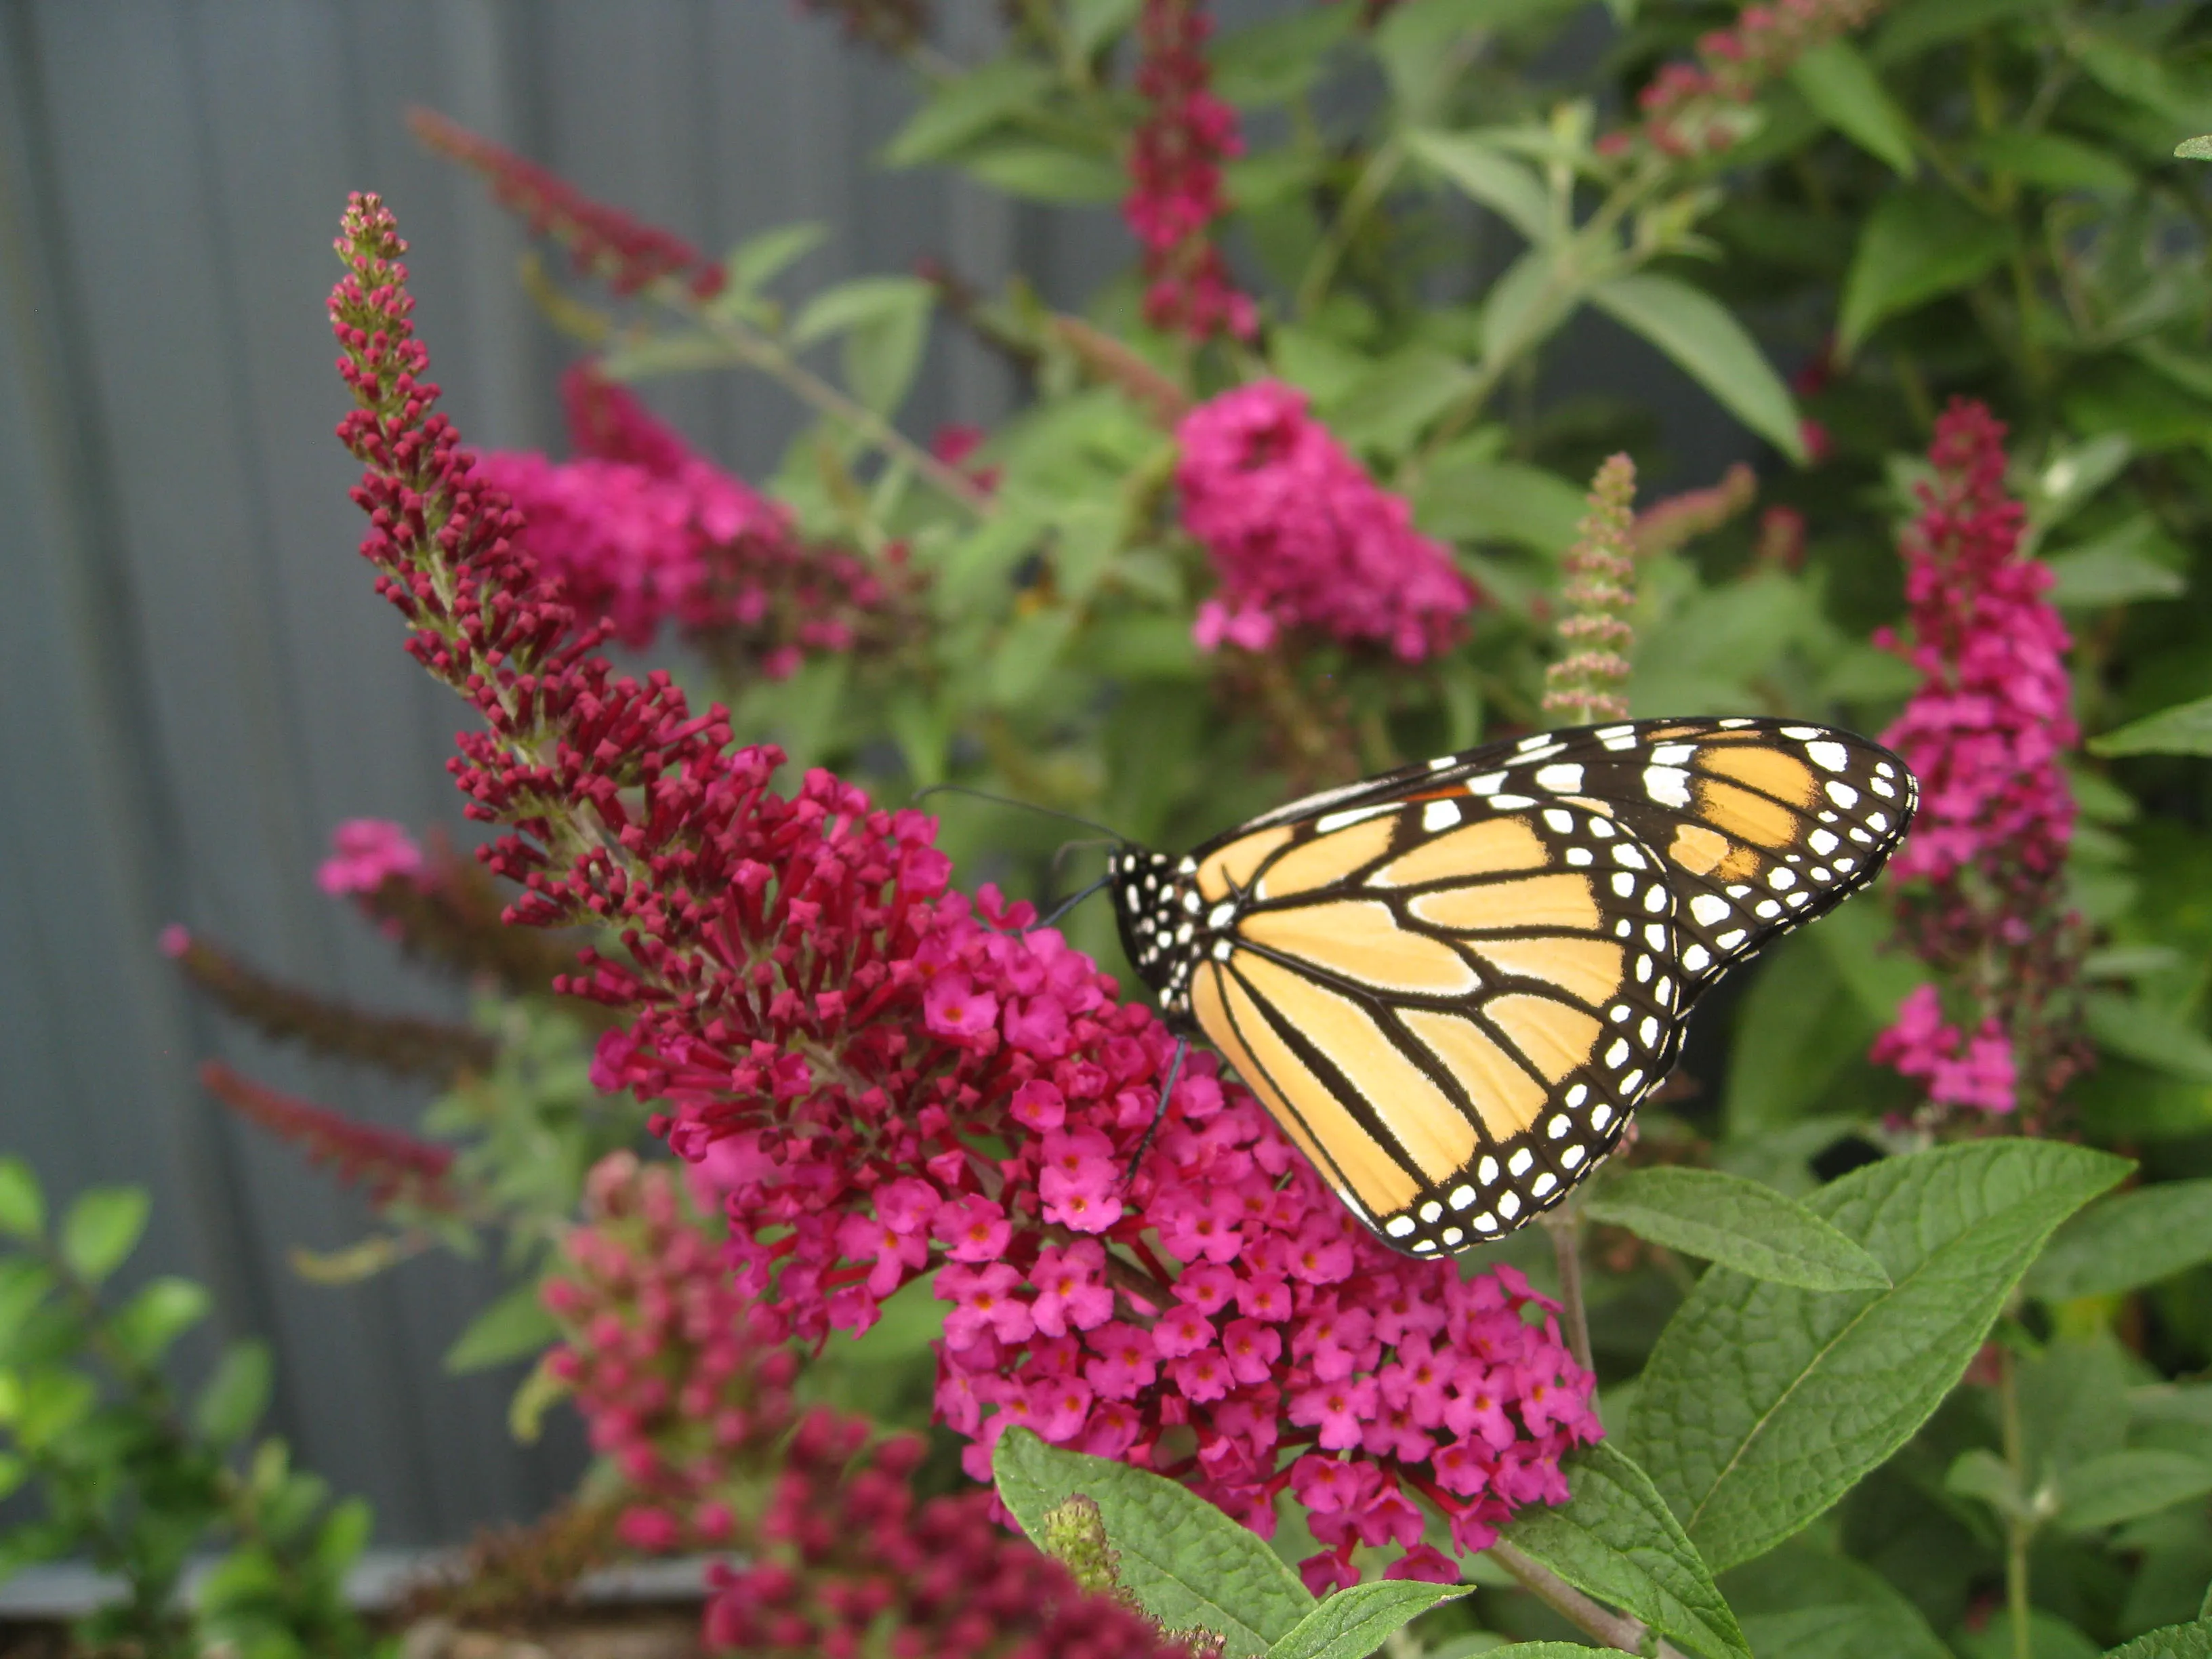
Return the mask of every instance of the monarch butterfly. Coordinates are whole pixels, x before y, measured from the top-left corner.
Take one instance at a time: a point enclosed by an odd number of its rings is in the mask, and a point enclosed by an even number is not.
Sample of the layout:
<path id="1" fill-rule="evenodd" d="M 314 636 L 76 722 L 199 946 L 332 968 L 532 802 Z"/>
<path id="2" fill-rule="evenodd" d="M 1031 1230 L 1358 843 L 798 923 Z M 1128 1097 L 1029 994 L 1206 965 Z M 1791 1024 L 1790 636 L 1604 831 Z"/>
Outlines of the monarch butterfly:
<path id="1" fill-rule="evenodd" d="M 1690 1008 L 1727 969 L 1869 883 L 1903 837 L 1917 801 L 1917 784 L 1896 755 L 1851 733 L 1810 724 L 1740 718 L 1654 720 L 1562 730 L 1454 754 L 1292 801 L 1177 858 L 1127 844 L 1110 854 L 1106 878 L 1128 957 L 1178 1034 L 1209 1038 L 1358 1218 L 1386 1243 L 1410 1255 L 1434 1255 L 1504 1236 L 1561 1200 L 1616 1145 L 1633 1109 L 1674 1064 Z"/>

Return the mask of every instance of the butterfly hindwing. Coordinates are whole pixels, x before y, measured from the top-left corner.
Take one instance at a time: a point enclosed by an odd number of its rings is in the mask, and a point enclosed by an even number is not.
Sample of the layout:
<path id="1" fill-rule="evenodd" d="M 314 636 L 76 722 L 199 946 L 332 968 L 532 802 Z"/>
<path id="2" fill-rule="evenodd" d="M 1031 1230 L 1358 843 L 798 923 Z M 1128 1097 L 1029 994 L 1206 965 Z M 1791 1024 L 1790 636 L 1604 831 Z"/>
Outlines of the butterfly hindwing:
<path id="1" fill-rule="evenodd" d="M 1559 1200 L 1614 1146 L 1634 1106 L 1672 1067 L 1690 1003 L 1729 965 L 1870 880 L 1910 818 L 1913 783 L 1894 756 L 1850 734 L 1773 720 L 1666 720 L 1576 729 L 1454 755 L 1288 804 L 1176 860 L 1130 848 L 1116 854 L 1111 879 L 1126 945 L 1173 1023 L 1204 1030 L 1358 1215 L 1396 1249 L 1428 1255 L 1504 1235 Z"/>

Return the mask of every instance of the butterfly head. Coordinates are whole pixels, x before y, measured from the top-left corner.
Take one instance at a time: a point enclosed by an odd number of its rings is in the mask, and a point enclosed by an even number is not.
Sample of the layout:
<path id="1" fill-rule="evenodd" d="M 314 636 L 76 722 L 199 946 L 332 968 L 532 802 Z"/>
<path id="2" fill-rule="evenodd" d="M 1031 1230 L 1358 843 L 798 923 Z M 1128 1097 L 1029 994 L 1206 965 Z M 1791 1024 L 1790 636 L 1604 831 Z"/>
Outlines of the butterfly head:
<path id="1" fill-rule="evenodd" d="M 1158 1000 L 1171 1025 L 1188 1024 L 1190 971 L 1196 957 L 1192 943 L 1198 931 L 1200 901 L 1190 862 L 1133 845 L 1123 845 L 1109 856 L 1108 883 L 1124 949 L 1132 965 Z"/>

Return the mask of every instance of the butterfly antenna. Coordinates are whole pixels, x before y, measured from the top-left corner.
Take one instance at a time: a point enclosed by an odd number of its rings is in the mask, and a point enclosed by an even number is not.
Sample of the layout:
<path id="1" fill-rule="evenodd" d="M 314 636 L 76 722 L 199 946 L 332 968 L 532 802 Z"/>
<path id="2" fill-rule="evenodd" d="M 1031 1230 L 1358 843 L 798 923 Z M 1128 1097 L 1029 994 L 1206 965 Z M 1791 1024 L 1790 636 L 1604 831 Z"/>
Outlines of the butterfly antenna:
<path id="1" fill-rule="evenodd" d="M 927 787 L 915 793 L 910 799 L 915 805 L 932 794 L 945 793 L 959 794 L 989 803 L 1054 817 L 1099 832 L 1117 845 L 1127 845 L 1127 840 L 1109 827 L 1082 817 L 1030 802 L 997 795 L 957 784 L 944 783 Z"/>
<path id="2" fill-rule="evenodd" d="M 1166 1112 L 1172 1092 L 1188 1047 L 1188 1038 L 1179 1036 L 1165 1082 L 1158 1094 L 1155 1114 L 1127 1167 L 1124 1181 L 1125 1188 L 1133 1183 L 1139 1166 Z"/>
<path id="3" fill-rule="evenodd" d="M 1051 927 L 1074 907 L 1107 885 L 1112 878 L 1109 874 L 1100 878 L 1061 902 L 1048 914 L 1022 930 L 1024 934 L 1036 929 Z"/>

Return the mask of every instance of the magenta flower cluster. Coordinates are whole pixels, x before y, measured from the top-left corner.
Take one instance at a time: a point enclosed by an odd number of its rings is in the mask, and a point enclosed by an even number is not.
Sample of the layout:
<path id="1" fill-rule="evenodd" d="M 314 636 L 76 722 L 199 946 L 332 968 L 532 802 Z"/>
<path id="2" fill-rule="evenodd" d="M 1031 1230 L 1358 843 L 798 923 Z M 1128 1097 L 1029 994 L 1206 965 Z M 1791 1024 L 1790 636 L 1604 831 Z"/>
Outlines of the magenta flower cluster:
<path id="1" fill-rule="evenodd" d="M 1414 529 L 1407 501 L 1381 489 L 1309 410 L 1306 394 L 1279 381 L 1261 380 L 1221 394 L 1188 412 L 1177 430 L 1181 453 L 1176 471 L 1183 526 L 1210 554 L 1221 586 L 1199 610 L 1194 636 L 1206 650 L 1230 643 L 1254 652 L 1268 648 L 1282 630 L 1304 630 L 1345 642 L 1383 646 L 1405 662 L 1419 661 L 1449 647 L 1477 595 L 1443 544 Z"/>
<path id="2" fill-rule="evenodd" d="M 1146 0 L 1136 27 L 1140 51 L 1136 85 L 1147 106 L 1129 150 L 1130 192 L 1123 202 L 1123 216 L 1144 250 L 1145 315 L 1152 325 L 1200 341 L 1223 332 L 1248 340 L 1257 331 L 1257 313 L 1250 298 L 1235 287 L 1211 229 L 1227 210 L 1220 167 L 1243 151 L 1236 112 L 1210 91 L 1211 70 L 1203 51 L 1212 27 L 1206 0 Z"/>
<path id="3" fill-rule="evenodd" d="M 426 868 L 422 849 L 404 826 L 386 820 L 358 819 L 343 822 L 332 833 L 332 852 L 317 869 L 317 883 L 325 892 L 334 896 L 376 893 L 390 878 L 421 878 Z"/>
<path id="4" fill-rule="evenodd" d="M 923 1659 L 1188 1659 L 1188 1653 L 1119 1601 L 1081 1592 L 1060 1568 L 993 1524 L 986 1493 L 915 1501 L 909 1479 L 923 1449 L 912 1437 L 876 1442 L 867 1423 L 800 1402 L 793 1388 L 802 1367 L 782 1311 L 744 1296 L 720 1271 L 709 1236 L 683 1210 L 672 1170 L 617 1153 L 596 1165 L 586 1182 L 586 1223 L 566 1240 L 567 1269 L 547 1281 L 544 1297 L 567 1338 L 547 1361 L 586 1416 L 592 1443 L 621 1473 L 635 1496 L 617 1521 L 623 1540 L 648 1553 L 702 1548 L 734 1553 L 710 1571 L 705 1635 L 712 1648 L 777 1659 L 851 1659 L 885 1652 Z"/>
<path id="5" fill-rule="evenodd" d="M 1358 1541 L 1407 1545 L 1397 1571 L 1435 1577 L 1450 1564 L 1420 1546 L 1417 1492 L 1444 1510 L 1461 1548 L 1479 1548 L 1516 1505 L 1564 1496 L 1558 1457 L 1599 1432 L 1581 1372 L 1519 1279 L 1399 1257 L 1364 1233 L 1245 1091 L 1223 1086 L 1208 1056 L 1193 1055 L 1133 1182 L 1125 1176 L 1154 1118 L 1175 1042 L 1154 1016 L 1019 906 L 955 892 L 929 817 L 875 808 L 862 792 L 818 769 L 788 799 L 768 787 L 783 757 L 772 748 L 733 749 L 722 710 L 696 717 L 667 678 L 617 679 L 538 574 L 512 508 L 477 476 L 422 375 L 391 219 L 370 199 L 349 213 L 333 316 L 358 405 L 341 430 L 361 460 L 380 587 L 414 623 L 410 649 L 483 714 L 454 769 L 474 816 L 508 826 L 486 861 L 526 887 L 509 917 L 526 925 L 591 924 L 622 945 L 564 982 L 630 1017 L 598 1050 L 594 1081 L 668 1104 L 657 1127 L 723 1188 L 736 1288 L 805 1340 L 870 1326 L 886 1297 L 933 1267 L 948 1311 L 939 1409 L 982 1451 L 1008 1420 L 1176 1475 L 1257 1527 L 1283 1490 L 1307 1504 L 1328 1547 L 1309 1571 L 1336 1582 Z"/>
<path id="6" fill-rule="evenodd" d="M 2075 808 L 2061 757 L 2079 740 L 2064 657 L 2070 640 L 2048 597 L 2049 568 L 2019 554 L 2025 510 L 2005 493 L 2004 429 L 1980 404 L 1958 400 L 1939 419 L 1929 456 L 1934 477 L 1918 487 L 1921 510 L 1902 542 L 1911 637 L 1908 647 L 1884 629 L 1876 641 L 1903 653 L 1920 673 L 1920 684 L 1881 740 L 1899 752 L 1922 783 L 1921 805 L 1911 835 L 1889 866 L 1905 886 L 1901 908 L 1907 940 L 1926 963 L 1959 979 L 1960 1000 L 1974 1006 L 1962 1024 L 1947 1023 L 1936 987 L 1916 991 L 1875 1045 L 1875 1058 L 1925 1084 L 1931 1105 L 2002 1114 L 2015 1109 L 2025 1081 L 2045 1098 L 2079 1061 L 2079 1043 L 2064 1031 L 2075 927 L 2063 910 L 2062 884 Z"/>
<path id="7" fill-rule="evenodd" d="M 544 575 L 562 580 L 564 600 L 586 618 L 605 618 L 622 643 L 642 648 L 669 623 L 702 644 L 742 638 L 757 670 L 772 679 L 788 677 L 809 650 L 850 650 L 866 617 L 886 602 L 886 585 L 865 562 L 836 550 L 809 546 L 798 533 L 788 512 L 692 452 L 674 432 L 653 418 L 627 389 L 604 380 L 586 362 L 564 377 L 563 392 L 578 459 L 558 464 L 537 453 L 491 453 L 478 458 L 478 475 L 508 497 L 528 523 L 532 550 Z"/>

